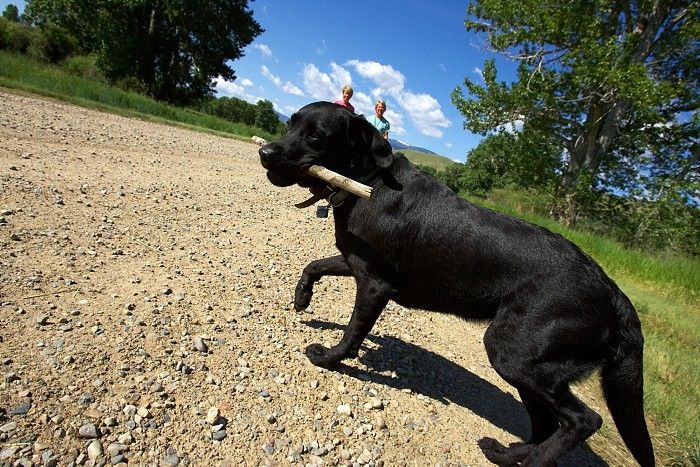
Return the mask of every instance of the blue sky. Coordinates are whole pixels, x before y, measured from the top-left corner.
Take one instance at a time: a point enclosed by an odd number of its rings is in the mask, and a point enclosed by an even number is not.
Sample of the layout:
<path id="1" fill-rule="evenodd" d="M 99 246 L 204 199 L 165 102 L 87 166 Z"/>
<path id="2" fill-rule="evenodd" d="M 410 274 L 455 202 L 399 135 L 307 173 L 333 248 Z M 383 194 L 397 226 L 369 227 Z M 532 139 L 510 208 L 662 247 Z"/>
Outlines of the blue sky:
<path id="1" fill-rule="evenodd" d="M 464 27 L 467 0 L 442 0 L 436 3 L 417 0 L 370 2 L 330 2 L 326 0 L 285 1 L 259 0 L 249 3 L 255 18 L 265 30 L 245 51 L 245 57 L 232 63 L 237 79 L 233 82 L 217 81 L 217 95 L 235 96 L 254 103 L 261 99 L 271 100 L 279 112 L 288 116 L 307 103 L 319 100 L 335 100 L 340 98 L 340 88 L 348 82 L 356 91 L 351 101 L 358 113 L 373 115 L 373 102 L 380 97 L 387 102 L 386 117 L 391 123 L 390 137 L 414 145 L 423 147 L 456 160 L 463 161 L 468 151 L 477 145 L 481 137 L 463 129 L 463 119 L 451 103 L 449 95 L 468 76 L 477 80 L 484 60 L 495 56 L 484 50 L 483 38 L 467 32 Z M 495 55 L 500 80 L 511 82 L 515 65 Z M 12 2 L 23 11 L 24 1 L 0 0 L 0 9 Z"/>

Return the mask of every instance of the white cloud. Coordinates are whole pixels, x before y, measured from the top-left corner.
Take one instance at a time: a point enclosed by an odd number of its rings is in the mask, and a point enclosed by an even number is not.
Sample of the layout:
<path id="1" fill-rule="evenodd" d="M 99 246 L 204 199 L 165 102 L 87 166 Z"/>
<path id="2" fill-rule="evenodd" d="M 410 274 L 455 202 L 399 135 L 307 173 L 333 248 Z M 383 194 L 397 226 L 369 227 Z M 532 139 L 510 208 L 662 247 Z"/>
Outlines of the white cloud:
<path id="1" fill-rule="evenodd" d="M 264 57 L 268 57 L 272 56 L 272 51 L 270 47 L 264 44 L 253 44 L 252 47 L 258 50 Z"/>
<path id="2" fill-rule="evenodd" d="M 387 95 L 397 102 L 401 109 L 408 114 L 413 124 L 421 134 L 438 138 L 443 136 L 442 128 L 448 128 L 452 123 L 444 114 L 438 101 L 430 95 L 424 93 L 418 94 L 405 89 L 405 76 L 391 66 L 371 61 L 350 60 L 346 63 L 353 68 L 363 77 L 373 82 L 377 87 L 372 90 L 372 94 L 378 97 Z"/>
<path id="3" fill-rule="evenodd" d="M 227 81 L 220 76 L 215 79 L 215 87 L 217 94 L 231 97 L 232 96 L 242 99 L 250 103 L 255 104 L 260 100 L 266 99 L 264 97 L 256 96 L 249 93 L 246 87 L 251 87 L 247 84 Z M 249 83 L 252 87 L 252 82 Z"/>
<path id="4" fill-rule="evenodd" d="M 340 90 L 345 83 L 342 80 L 338 83 L 338 76 L 342 74 L 338 69 L 332 76 L 319 70 L 314 64 L 306 64 L 302 72 L 302 79 L 304 88 L 309 95 L 318 100 L 323 100 L 332 102 L 340 98 Z"/>
<path id="5" fill-rule="evenodd" d="M 405 126 L 405 114 L 421 134 L 438 138 L 443 136 L 442 128 L 448 128 L 452 123 L 444 115 L 438 101 L 428 94 L 418 94 L 404 88 L 406 80 L 403 74 L 396 70 L 392 66 L 370 61 L 350 60 L 345 64 L 353 69 L 363 78 L 375 84 L 368 94 L 356 88 L 351 101 L 357 112 L 368 116 L 374 114 L 374 103 L 379 97 L 387 101 L 386 117 L 391 123 L 391 134 L 404 136 L 407 132 Z M 328 73 L 321 71 L 315 64 L 306 64 L 302 72 L 303 86 L 306 93 L 316 99 L 333 102 L 340 98 L 342 85 L 353 83 L 352 75 L 348 68 L 333 62 Z"/>
<path id="6" fill-rule="evenodd" d="M 478 75 L 482 82 L 484 81 L 483 70 L 478 67 L 475 67 L 471 72 L 477 75 Z"/>
<path id="7" fill-rule="evenodd" d="M 267 78 L 281 90 L 286 93 L 298 96 L 304 96 L 303 91 L 288 81 L 284 84 L 278 76 L 273 75 L 267 67 L 263 65 L 261 68 L 261 74 Z"/>
<path id="8" fill-rule="evenodd" d="M 453 144 L 448 142 L 445 142 L 444 145 L 446 148 L 451 149 L 453 146 Z"/>
<path id="9" fill-rule="evenodd" d="M 249 79 L 246 78 L 238 80 L 240 81 L 240 85 L 246 87 L 251 87 L 253 86 L 253 82 Z"/>
<path id="10" fill-rule="evenodd" d="M 364 78 L 371 80 L 376 84 L 383 94 L 390 95 L 395 95 L 399 93 L 404 89 L 405 77 L 399 72 L 389 65 L 383 65 L 377 62 L 368 61 L 364 62 L 357 60 L 351 60 L 346 63 L 354 67 L 357 72 Z"/>

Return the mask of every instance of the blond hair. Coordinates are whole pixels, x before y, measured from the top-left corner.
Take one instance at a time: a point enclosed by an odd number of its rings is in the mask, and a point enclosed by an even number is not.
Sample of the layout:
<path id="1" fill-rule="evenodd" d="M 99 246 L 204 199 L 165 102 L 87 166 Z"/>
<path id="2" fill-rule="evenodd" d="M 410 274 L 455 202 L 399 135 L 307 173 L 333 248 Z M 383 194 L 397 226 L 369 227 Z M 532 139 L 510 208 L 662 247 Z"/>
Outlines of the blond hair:
<path id="1" fill-rule="evenodd" d="M 341 89 L 341 93 L 347 91 L 351 94 L 349 95 L 352 96 L 354 92 L 352 87 L 348 84 L 345 84 Z"/>

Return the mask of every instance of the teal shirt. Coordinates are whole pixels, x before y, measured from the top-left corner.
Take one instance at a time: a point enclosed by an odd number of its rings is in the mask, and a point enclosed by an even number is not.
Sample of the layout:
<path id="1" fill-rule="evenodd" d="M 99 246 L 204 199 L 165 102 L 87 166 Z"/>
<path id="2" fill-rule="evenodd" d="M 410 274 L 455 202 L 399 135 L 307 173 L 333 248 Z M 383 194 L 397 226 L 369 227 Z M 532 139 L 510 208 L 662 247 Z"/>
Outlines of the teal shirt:
<path id="1" fill-rule="evenodd" d="M 371 123 L 382 135 L 389 132 L 390 128 L 389 122 L 383 117 L 381 119 L 374 115 L 367 118 L 367 121 Z"/>

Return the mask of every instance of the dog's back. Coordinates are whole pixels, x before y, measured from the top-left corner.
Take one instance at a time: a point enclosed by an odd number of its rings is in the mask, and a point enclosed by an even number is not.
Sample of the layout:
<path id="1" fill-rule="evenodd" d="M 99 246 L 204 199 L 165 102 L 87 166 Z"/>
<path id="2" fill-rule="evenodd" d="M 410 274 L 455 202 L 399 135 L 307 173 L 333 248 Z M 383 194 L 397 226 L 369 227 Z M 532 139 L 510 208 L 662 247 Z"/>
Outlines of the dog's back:
<path id="1" fill-rule="evenodd" d="M 562 301 L 574 300 L 576 295 L 595 297 L 600 307 L 612 312 L 617 289 L 600 268 L 577 247 L 562 237 L 542 228 L 469 203 L 431 176 L 417 168 L 401 155 L 392 163 L 391 172 L 401 189 L 391 188 L 382 182 L 377 185 L 371 200 L 357 202 L 346 218 L 339 216 L 344 224 L 337 233 L 341 251 L 344 231 L 365 241 L 378 251 L 393 271 L 392 284 L 396 290 L 394 300 L 406 306 L 454 313 L 467 318 L 492 318 L 496 311 L 509 302 L 517 301 L 524 308 L 530 308 L 529 300 L 562 295 Z"/>

